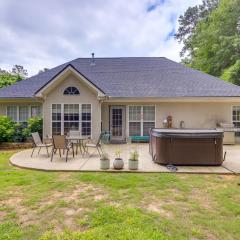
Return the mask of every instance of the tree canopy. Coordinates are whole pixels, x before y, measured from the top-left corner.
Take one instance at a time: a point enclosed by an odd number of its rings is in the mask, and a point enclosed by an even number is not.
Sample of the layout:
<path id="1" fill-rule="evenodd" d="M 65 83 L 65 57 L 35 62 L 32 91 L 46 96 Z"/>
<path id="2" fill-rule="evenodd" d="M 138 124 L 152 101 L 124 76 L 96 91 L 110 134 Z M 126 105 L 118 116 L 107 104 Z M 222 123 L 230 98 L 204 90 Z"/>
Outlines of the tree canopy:
<path id="1" fill-rule="evenodd" d="M 182 62 L 192 67 L 218 77 L 221 77 L 225 80 L 240 85 L 240 62 L 239 64 L 240 56 L 240 0 L 204 0 L 202 4 L 197 6 L 188 8 L 184 14 L 179 19 L 179 26 L 178 31 L 175 36 L 179 42 L 183 43 L 183 48 L 181 52 Z"/>
<path id="2" fill-rule="evenodd" d="M 13 84 L 26 78 L 28 74 L 26 69 L 24 69 L 24 67 L 20 65 L 14 65 L 11 71 L 7 71 L 7 70 L 0 69 L 0 88 L 8 86 Z"/>

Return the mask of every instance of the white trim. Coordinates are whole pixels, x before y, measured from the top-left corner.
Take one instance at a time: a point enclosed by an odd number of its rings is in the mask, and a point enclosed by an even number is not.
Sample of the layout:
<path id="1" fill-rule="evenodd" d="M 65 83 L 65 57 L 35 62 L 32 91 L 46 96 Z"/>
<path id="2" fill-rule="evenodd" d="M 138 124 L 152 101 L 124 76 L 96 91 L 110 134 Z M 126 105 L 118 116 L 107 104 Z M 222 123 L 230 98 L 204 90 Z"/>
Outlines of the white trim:
<path id="1" fill-rule="evenodd" d="M 208 102 L 206 103 L 213 102 L 217 102 L 215 103 L 222 102 L 231 102 L 229 103 L 235 102 L 239 102 L 240 104 L 240 97 L 181 97 L 173 98 L 175 97 L 170 98 L 152 97 L 133 98 L 127 97 L 109 97 L 109 98 L 104 100 L 104 102 L 114 103 L 118 103 L 120 102 L 122 103 L 127 102 L 125 103 L 133 102 L 139 104 L 145 104 L 159 102 L 204 102 Z"/>
<path id="2" fill-rule="evenodd" d="M 79 77 L 84 81 L 83 82 L 91 88 L 95 90 L 98 94 L 98 96 L 104 97 L 105 95 L 104 93 L 93 84 L 81 74 L 75 70 L 72 66 L 69 66 L 65 69 L 53 79 L 39 91 L 35 94 L 35 97 L 42 97 L 44 96 L 44 92 L 59 79 L 65 74 L 69 71 L 73 73 Z"/>

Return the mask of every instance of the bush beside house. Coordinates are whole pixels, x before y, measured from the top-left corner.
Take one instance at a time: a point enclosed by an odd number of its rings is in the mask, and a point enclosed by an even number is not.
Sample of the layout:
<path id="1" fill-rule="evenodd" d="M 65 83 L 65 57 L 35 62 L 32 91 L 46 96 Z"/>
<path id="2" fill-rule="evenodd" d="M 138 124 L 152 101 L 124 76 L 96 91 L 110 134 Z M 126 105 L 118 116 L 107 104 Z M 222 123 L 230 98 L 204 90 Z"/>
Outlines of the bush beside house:
<path id="1" fill-rule="evenodd" d="M 30 141 L 29 140 L 32 132 L 39 132 L 40 136 L 42 136 L 42 125 L 43 123 L 42 118 L 38 117 L 30 118 L 28 121 L 27 126 L 23 123 L 16 123 L 12 121 L 9 117 L 5 116 L 0 116 L 0 140 L 1 148 L 4 149 L 15 148 L 30 147 L 31 145 Z"/>

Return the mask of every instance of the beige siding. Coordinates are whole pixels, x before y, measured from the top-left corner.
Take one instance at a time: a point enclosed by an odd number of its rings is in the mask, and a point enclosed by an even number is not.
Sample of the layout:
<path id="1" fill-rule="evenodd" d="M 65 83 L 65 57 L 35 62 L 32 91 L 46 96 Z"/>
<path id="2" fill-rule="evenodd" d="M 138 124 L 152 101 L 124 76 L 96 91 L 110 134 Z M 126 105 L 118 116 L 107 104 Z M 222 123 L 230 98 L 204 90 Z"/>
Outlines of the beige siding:
<path id="1" fill-rule="evenodd" d="M 97 98 L 97 93 L 91 89 L 79 79 L 78 79 L 71 74 L 62 81 L 46 96 L 45 101 L 43 105 L 44 127 L 44 137 L 51 133 L 51 112 L 52 104 L 65 104 L 63 103 L 70 104 L 91 104 L 92 108 L 92 136 L 95 140 L 99 136 L 101 129 L 101 105 Z M 71 96 L 63 95 L 64 90 L 70 86 L 74 86 L 78 88 L 80 92 L 80 95 Z"/>
<path id="2" fill-rule="evenodd" d="M 185 128 L 216 128 L 216 123 L 221 122 L 231 122 L 231 110 L 233 105 L 240 105 L 240 103 L 196 103 L 198 102 L 192 103 L 176 103 L 172 102 L 166 103 L 168 102 L 161 103 L 149 103 L 145 104 L 145 105 L 156 105 L 156 127 L 162 127 L 162 122 L 168 114 L 172 115 L 173 119 L 173 127 L 179 128 L 180 122 L 182 119 L 185 123 Z M 109 106 L 114 105 L 144 105 L 144 104 L 138 103 L 133 103 L 129 102 L 129 103 L 123 102 L 125 103 L 102 103 L 102 116 L 103 130 L 109 130 Z M 128 121 L 128 111 L 125 119 Z M 126 130 L 126 134 L 128 137 L 128 127 Z"/>

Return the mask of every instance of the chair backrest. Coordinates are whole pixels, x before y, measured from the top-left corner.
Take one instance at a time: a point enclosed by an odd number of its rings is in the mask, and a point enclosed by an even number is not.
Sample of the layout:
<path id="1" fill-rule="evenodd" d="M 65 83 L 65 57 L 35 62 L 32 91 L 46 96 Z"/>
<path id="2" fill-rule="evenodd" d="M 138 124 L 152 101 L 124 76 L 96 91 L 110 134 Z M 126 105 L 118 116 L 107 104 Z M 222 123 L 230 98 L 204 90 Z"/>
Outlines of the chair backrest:
<path id="1" fill-rule="evenodd" d="M 43 143 L 42 142 L 42 141 L 38 132 L 33 132 L 35 133 L 31 133 L 33 140 L 34 144 L 37 146 Z"/>
<path id="2" fill-rule="evenodd" d="M 66 144 L 66 139 L 65 135 L 54 135 L 52 136 L 53 144 L 54 148 L 59 149 L 66 149 L 67 143 Z"/>
<path id="3" fill-rule="evenodd" d="M 81 137 L 81 132 L 77 130 L 70 130 L 68 136 L 71 137 Z"/>

